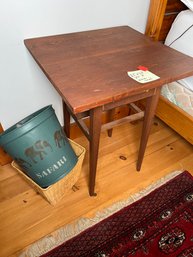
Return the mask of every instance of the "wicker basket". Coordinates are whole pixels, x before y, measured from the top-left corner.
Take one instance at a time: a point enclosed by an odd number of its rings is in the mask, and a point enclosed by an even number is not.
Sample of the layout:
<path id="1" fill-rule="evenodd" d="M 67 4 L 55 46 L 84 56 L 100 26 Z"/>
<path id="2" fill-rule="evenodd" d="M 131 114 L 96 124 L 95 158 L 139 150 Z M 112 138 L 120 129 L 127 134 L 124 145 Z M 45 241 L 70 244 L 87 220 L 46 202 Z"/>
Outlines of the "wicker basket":
<path id="1" fill-rule="evenodd" d="M 20 167 L 13 161 L 11 166 L 18 170 L 19 174 L 38 192 L 52 205 L 55 205 L 61 198 L 65 196 L 66 193 L 70 191 L 72 187 L 77 181 L 80 175 L 83 161 L 85 154 L 85 148 L 81 146 L 73 141 L 69 139 L 69 141 L 71 144 L 75 152 L 78 157 L 78 161 L 74 168 L 63 178 L 62 179 L 46 188 L 42 188 L 37 184 L 22 171 L 21 167 Z"/>

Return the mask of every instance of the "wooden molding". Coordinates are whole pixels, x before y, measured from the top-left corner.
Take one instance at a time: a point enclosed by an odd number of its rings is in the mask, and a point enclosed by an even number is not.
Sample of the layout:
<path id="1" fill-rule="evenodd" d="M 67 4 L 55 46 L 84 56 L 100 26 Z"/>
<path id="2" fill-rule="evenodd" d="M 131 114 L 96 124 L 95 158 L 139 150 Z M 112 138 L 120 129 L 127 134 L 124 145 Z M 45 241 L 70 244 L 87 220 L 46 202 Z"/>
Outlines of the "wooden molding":
<path id="1" fill-rule="evenodd" d="M 168 100 L 161 96 L 157 107 L 156 115 L 174 130 L 187 140 L 189 142 L 192 144 L 193 144 L 193 132 L 192 134 L 193 128 L 193 117 L 187 113 L 185 112 L 177 106 L 172 103 Z"/>
<path id="2" fill-rule="evenodd" d="M 178 0 L 151 0 L 150 5 L 148 19 L 147 21 L 146 30 L 145 34 L 154 40 L 164 41 L 174 20 L 179 12 L 183 10 L 188 9 L 187 8 L 183 3 Z"/>
<path id="3" fill-rule="evenodd" d="M 162 26 L 163 18 L 164 15 L 167 2 L 167 0 L 151 0 L 149 12 L 148 19 L 147 23 L 146 30 L 145 34 L 149 36 L 151 38 L 155 40 L 158 40 L 160 32 Z M 159 16 L 159 20 L 158 18 Z"/>
<path id="4" fill-rule="evenodd" d="M 12 158 L 3 150 L 4 149 L 0 147 L 0 165 L 2 166 L 11 162 L 12 160 Z M 2 126 L 0 122 L 0 133 L 2 133 L 4 131 Z"/>

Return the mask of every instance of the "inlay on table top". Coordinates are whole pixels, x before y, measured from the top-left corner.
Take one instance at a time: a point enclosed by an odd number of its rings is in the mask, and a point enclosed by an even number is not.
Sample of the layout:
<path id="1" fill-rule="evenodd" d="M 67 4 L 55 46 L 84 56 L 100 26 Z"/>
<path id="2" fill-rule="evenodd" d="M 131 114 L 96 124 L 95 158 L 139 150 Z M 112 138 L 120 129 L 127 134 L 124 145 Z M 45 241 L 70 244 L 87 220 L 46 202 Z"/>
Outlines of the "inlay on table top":
<path id="1" fill-rule="evenodd" d="M 30 39 L 25 39 L 25 44 L 32 55 L 73 113 L 79 113 L 126 97 L 153 88 L 158 87 L 166 83 L 192 75 L 193 75 L 193 58 L 187 56 L 159 43 L 151 41 L 149 38 L 127 26 L 118 27 L 82 32 L 59 35 Z M 136 70 L 139 65 L 147 66 L 149 70 L 161 78 L 160 79 L 146 84 L 141 84 L 128 77 L 127 71 L 131 71 Z"/>

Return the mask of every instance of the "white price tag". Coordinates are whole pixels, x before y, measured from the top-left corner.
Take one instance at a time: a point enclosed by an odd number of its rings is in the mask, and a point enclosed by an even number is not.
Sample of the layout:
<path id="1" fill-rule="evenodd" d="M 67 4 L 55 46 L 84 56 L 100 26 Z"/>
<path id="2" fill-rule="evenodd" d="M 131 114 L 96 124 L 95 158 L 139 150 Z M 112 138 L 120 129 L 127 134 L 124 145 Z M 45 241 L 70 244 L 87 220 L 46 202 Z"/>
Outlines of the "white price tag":
<path id="1" fill-rule="evenodd" d="M 127 72 L 128 76 L 140 83 L 145 83 L 153 81 L 158 79 L 161 78 L 151 72 L 147 70 L 148 71 L 139 70 L 135 70 L 137 71 L 133 71 Z"/>

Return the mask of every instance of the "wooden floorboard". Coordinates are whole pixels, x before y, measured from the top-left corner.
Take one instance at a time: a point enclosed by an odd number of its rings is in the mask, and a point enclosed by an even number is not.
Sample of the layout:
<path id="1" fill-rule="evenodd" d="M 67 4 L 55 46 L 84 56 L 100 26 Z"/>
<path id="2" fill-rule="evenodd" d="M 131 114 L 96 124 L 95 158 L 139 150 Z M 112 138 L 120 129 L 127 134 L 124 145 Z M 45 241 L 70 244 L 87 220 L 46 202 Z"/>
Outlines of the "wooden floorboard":
<path id="1" fill-rule="evenodd" d="M 114 129 L 112 138 L 107 137 L 107 132 L 101 133 L 100 147 L 96 187 L 97 197 L 89 197 L 88 192 L 88 151 L 84 161 L 81 176 L 76 185 L 77 191 L 71 191 L 54 207 L 50 205 L 25 182 L 10 165 L 0 166 L 0 257 L 18 256 L 20 251 L 32 243 L 59 228 L 81 217 L 91 217 L 95 215 L 96 211 L 104 208 L 119 200 L 127 198 L 130 195 L 139 191 L 165 175 L 177 170 L 187 170 L 193 174 L 193 146 L 188 143 L 159 120 L 156 119 L 152 128 L 141 171 L 137 172 L 135 168 L 136 164 L 142 121 L 131 124 L 121 126 Z M 88 149 L 88 143 L 85 137 L 80 137 L 74 140 Z"/>

